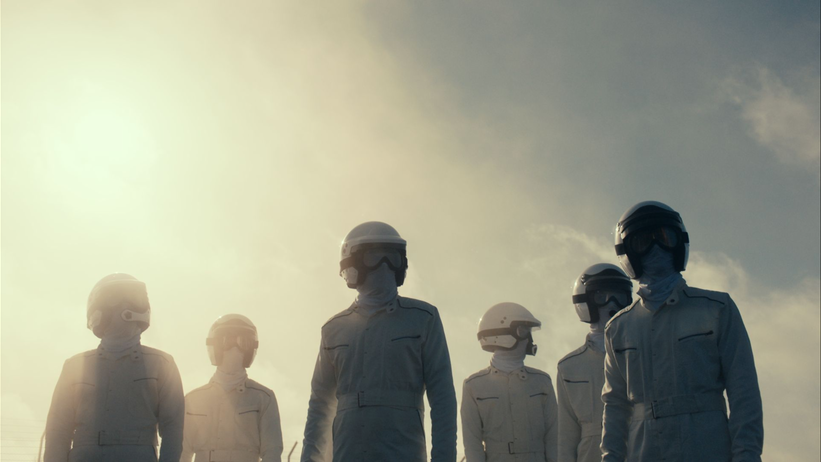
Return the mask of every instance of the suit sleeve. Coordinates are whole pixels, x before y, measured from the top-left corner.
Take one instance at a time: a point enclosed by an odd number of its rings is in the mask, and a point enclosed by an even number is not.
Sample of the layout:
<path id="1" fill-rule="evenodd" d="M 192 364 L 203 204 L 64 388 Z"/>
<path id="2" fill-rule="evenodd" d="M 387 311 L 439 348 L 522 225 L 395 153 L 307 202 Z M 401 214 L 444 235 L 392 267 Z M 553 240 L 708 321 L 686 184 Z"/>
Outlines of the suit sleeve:
<path id="1" fill-rule="evenodd" d="M 51 405 L 49 409 L 46 426 L 46 434 L 44 462 L 67 462 L 69 452 L 71 448 L 75 424 L 76 400 L 73 399 L 70 366 L 67 360 L 64 365 L 53 394 Z"/>
<path id="2" fill-rule="evenodd" d="M 626 380 L 616 360 L 611 335 L 610 324 L 605 330 L 605 382 L 602 392 L 602 400 L 604 404 L 603 419 L 603 432 L 601 445 L 603 462 L 623 462 L 626 458 L 629 424 L 632 417 L 632 403 L 628 400 Z"/>
<path id="3" fill-rule="evenodd" d="M 261 462 L 280 462 L 283 449 L 283 443 L 279 410 L 276 396 L 272 393 L 268 404 L 260 418 L 260 433 L 261 451 L 260 449 Z"/>
<path id="4" fill-rule="evenodd" d="M 557 456 L 558 432 L 557 409 L 557 401 L 553 385 L 548 377 L 547 387 L 548 389 L 548 395 L 544 409 L 544 419 L 546 431 L 545 440 L 545 453 L 548 462 L 557 462 Z"/>
<path id="5" fill-rule="evenodd" d="M 159 462 L 179 462 L 182 453 L 185 412 L 185 403 L 183 389 L 179 372 L 173 358 L 169 358 L 164 368 L 165 376 L 158 390 L 159 396 L 158 429 L 159 435 L 162 439 Z"/>
<path id="6" fill-rule="evenodd" d="M 456 458 L 456 432 L 457 408 L 449 353 L 442 323 L 438 311 L 434 311 L 429 330 L 423 346 L 422 356 L 424 380 L 427 390 L 428 401 L 430 406 L 432 442 L 431 462 L 454 462 Z"/>
<path id="7" fill-rule="evenodd" d="M 460 413 L 461 417 L 464 451 L 465 449 L 466 462 L 486 462 L 486 455 L 484 449 L 482 437 L 482 422 L 478 407 L 470 387 L 466 380 L 463 385 L 462 397 Z"/>
<path id="8" fill-rule="evenodd" d="M 558 411 L 559 438 L 558 457 L 558 462 L 577 462 L 577 449 L 581 439 L 581 428 L 571 404 L 561 367 L 559 367 L 557 377 Z"/>
<path id="9" fill-rule="evenodd" d="M 334 367 L 330 356 L 324 348 L 324 338 L 321 343 L 311 383 L 311 392 L 307 419 L 304 432 L 303 447 L 300 462 L 324 462 L 333 451 L 331 426 L 337 407 L 336 390 L 337 386 Z"/>
<path id="10" fill-rule="evenodd" d="M 749 337 L 737 307 L 731 298 L 727 307 L 722 314 L 721 333 L 718 344 L 721 363 L 730 410 L 728 425 L 732 442 L 732 462 L 760 461 L 763 444 L 763 417 L 762 404 L 751 344 Z"/>

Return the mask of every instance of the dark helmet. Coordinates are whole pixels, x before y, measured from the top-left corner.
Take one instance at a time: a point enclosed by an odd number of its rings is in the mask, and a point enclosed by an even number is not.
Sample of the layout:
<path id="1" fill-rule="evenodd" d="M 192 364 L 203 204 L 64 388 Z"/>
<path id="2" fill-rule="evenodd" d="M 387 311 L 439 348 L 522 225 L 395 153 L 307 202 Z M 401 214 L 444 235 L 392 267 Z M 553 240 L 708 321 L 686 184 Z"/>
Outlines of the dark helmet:
<path id="1" fill-rule="evenodd" d="M 617 224 L 615 232 L 615 249 L 621 265 L 624 270 L 631 278 L 636 279 L 640 278 L 643 272 L 641 258 L 645 254 L 656 244 L 672 253 L 674 262 L 674 269 L 680 272 L 685 270 L 688 259 L 689 247 L 689 237 L 679 213 L 665 204 L 655 201 L 644 201 L 633 206 L 624 213 Z"/>

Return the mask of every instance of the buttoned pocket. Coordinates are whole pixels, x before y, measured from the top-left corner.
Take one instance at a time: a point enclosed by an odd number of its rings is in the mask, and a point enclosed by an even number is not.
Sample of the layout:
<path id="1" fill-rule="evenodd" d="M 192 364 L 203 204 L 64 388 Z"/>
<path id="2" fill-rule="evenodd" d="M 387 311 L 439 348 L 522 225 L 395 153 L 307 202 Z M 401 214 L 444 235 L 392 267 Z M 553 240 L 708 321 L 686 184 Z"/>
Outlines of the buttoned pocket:
<path id="1" fill-rule="evenodd" d="M 237 433 L 235 436 L 240 445 L 243 446 L 258 449 L 260 444 L 260 438 L 259 423 L 261 410 L 256 406 L 247 406 L 238 408 L 235 415 L 235 419 L 237 424 Z"/>
<path id="2" fill-rule="evenodd" d="M 623 375 L 628 383 L 628 389 L 631 389 L 630 384 L 631 380 L 638 380 L 640 384 L 643 377 L 640 352 L 636 347 L 628 345 L 623 345 L 619 346 L 615 345 L 613 348 L 616 362 Z"/>
<path id="3" fill-rule="evenodd" d="M 488 396 L 477 396 L 476 401 L 482 423 L 483 433 L 487 434 L 501 427 L 504 423 L 505 411 L 498 396 Z"/>
<path id="4" fill-rule="evenodd" d="M 129 412 L 133 418 L 137 419 L 139 424 L 152 423 L 156 422 L 158 411 L 158 381 L 157 377 L 146 376 L 133 379 L 129 396 L 127 398 L 128 408 Z"/>
<path id="5" fill-rule="evenodd" d="M 576 380 L 565 377 L 564 383 L 570 405 L 576 417 L 579 422 L 588 422 L 592 421 L 593 409 L 593 401 L 592 386 L 589 380 Z"/>

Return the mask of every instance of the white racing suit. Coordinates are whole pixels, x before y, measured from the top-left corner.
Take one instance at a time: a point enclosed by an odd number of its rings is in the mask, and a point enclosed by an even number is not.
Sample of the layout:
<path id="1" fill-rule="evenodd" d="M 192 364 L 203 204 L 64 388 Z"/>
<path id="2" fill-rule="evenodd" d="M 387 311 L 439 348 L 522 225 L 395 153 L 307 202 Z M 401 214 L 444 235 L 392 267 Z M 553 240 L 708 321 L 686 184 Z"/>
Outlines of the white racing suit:
<path id="1" fill-rule="evenodd" d="M 312 388 L 301 458 L 302 462 L 323 462 L 331 450 L 334 462 L 385 461 L 396 462 L 427 461 L 423 424 L 424 414 L 423 397 L 426 391 L 431 410 L 432 432 L 432 462 L 454 462 L 456 457 L 456 405 L 449 354 L 438 309 L 424 302 L 398 296 L 392 304 L 368 317 L 362 315 L 355 304 L 333 317 L 323 326 L 320 350 L 311 384 Z"/>
<path id="2" fill-rule="evenodd" d="M 221 385 L 213 381 L 188 393 L 185 398 L 186 406 L 184 441 L 181 462 L 190 462 L 195 455 L 194 462 L 268 462 L 280 462 L 283 446 L 278 405 L 273 391 L 250 379 L 232 389 L 225 391 Z"/>
<path id="3" fill-rule="evenodd" d="M 604 423 L 602 444 L 603 462 L 630 461 L 733 462 L 760 461 L 763 442 L 762 406 L 751 344 L 737 307 L 728 294 L 689 287 L 682 281 L 658 310 L 650 311 L 639 300 L 613 317 L 605 329 L 605 384 L 602 396 L 604 403 Z M 724 396 L 725 389 L 729 404 L 729 419 Z"/>
<path id="4" fill-rule="evenodd" d="M 462 431 L 467 462 L 556 462 L 557 446 L 557 404 L 551 379 L 548 374 L 537 369 L 527 367 L 506 373 L 491 366 L 472 375 L 464 381 L 461 408 Z"/>
<path id="5" fill-rule="evenodd" d="M 184 397 L 179 373 L 172 357 L 161 351 L 138 344 L 122 355 L 113 355 L 101 348 L 76 355 L 66 361 L 55 389 L 47 420 L 44 462 L 51 462 L 152 462 L 157 461 L 158 430 L 162 441 L 159 462 L 178 462 L 182 448 L 184 416 Z"/>
<path id="6" fill-rule="evenodd" d="M 604 353 L 594 349 L 589 340 L 584 345 L 565 356 L 558 364 L 557 380 L 559 436 L 558 458 L 559 462 L 600 462 L 602 458 L 600 447 L 602 431 L 603 404 L 601 394 L 604 381 Z"/>

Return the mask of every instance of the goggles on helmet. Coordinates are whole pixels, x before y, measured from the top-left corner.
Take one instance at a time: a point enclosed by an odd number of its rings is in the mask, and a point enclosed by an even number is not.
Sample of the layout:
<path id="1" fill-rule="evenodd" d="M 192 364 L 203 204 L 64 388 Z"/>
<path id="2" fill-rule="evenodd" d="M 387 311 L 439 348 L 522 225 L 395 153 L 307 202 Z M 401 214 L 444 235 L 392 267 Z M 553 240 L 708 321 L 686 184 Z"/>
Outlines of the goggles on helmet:
<path id="1" fill-rule="evenodd" d="M 121 304 L 127 304 L 133 311 L 141 313 L 148 311 L 150 307 L 145 285 L 142 283 L 135 283 L 131 284 L 113 284 L 101 287 L 90 302 L 91 308 L 102 309 L 109 308 L 117 306 Z"/>
<path id="2" fill-rule="evenodd" d="M 372 248 L 364 249 L 362 256 L 362 262 L 365 267 L 369 269 L 374 269 L 381 265 L 383 262 L 387 264 L 390 269 L 394 271 L 401 270 L 403 267 L 403 258 L 402 254 L 398 249 L 385 247 L 376 247 Z"/>
<path id="3" fill-rule="evenodd" d="M 655 242 L 662 248 L 668 251 L 673 251 L 679 241 L 679 230 L 668 226 L 661 226 L 641 230 L 627 236 L 625 244 L 628 249 L 638 255 L 643 255 L 648 252 Z"/>
<path id="4" fill-rule="evenodd" d="M 621 309 L 627 306 L 633 301 L 630 292 L 606 290 L 595 290 L 587 293 L 587 303 L 596 307 L 600 307 L 605 305 L 611 301 L 614 301 Z"/>
<path id="5" fill-rule="evenodd" d="M 238 328 L 233 329 L 221 329 L 215 333 L 214 337 L 206 338 L 206 345 L 214 346 L 217 350 L 228 350 L 234 347 L 238 347 L 242 351 L 252 351 L 258 348 L 258 342 L 254 333 L 248 329 Z"/>

